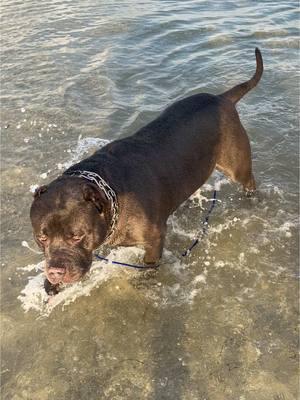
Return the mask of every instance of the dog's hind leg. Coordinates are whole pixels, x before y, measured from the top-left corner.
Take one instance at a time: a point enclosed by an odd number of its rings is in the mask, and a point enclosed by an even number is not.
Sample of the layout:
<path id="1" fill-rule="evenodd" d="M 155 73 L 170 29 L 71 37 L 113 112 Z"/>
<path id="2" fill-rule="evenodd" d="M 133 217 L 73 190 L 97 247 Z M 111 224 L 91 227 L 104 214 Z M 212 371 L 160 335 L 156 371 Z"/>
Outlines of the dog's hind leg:
<path id="1" fill-rule="evenodd" d="M 233 181 L 241 184 L 247 196 L 251 196 L 256 191 L 256 185 L 252 170 L 251 150 L 249 140 L 245 130 L 240 122 L 239 118 L 229 127 L 231 128 L 230 132 L 224 132 L 217 160 L 216 167 Z"/>

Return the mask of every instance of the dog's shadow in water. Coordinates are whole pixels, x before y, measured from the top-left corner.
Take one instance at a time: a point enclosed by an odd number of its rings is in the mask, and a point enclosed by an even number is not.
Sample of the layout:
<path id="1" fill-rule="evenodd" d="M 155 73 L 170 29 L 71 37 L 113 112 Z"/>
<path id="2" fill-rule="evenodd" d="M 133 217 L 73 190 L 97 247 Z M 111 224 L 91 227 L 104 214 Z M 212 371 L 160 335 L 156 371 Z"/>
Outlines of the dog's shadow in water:
<path id="1" fill-rule="evenodd" d="M 187 305 L 176 306 L 171 308 L 167 307 L 162 307 L 158 302 L 164 300 L 156 294 L 156 307 L 148 302 L 143 317 L 146 325 L 151 324 L 151 330 L 152 334 L 149 340 L 150 344 L 149 349 L 149 357 L 152 361 L 149 365 L 153 383 L 151 393 L 153 399 L 168 399 L 181 400 L 188 386 L 189 378 L 189 371 L 186 364 L 185 341 L 186 332 L 185 328 L 186 318 L 185 319 Z M 151 288 L 155 291 L 159 277 L 160 271 L 145 271 L 134 277 L 130 282 L 135 289 L 142 295 L 146 292 L 151 292 Z M 150 317 L 151 321 L 145 321 Z M 147 312 L 148 306 L 151 311 Z"/>

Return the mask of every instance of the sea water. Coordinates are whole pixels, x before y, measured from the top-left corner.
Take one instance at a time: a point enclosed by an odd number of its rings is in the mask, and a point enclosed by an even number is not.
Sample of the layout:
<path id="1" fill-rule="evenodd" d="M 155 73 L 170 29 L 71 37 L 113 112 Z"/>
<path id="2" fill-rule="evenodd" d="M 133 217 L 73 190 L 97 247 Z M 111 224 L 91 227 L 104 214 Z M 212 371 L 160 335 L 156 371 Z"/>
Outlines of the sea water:
<path id="1" fill-rule="evenodd" d="M 1 175 L 2 197 L 1 326 L 2 398 L 11 400 L 30 399 L 119 400 L 123 399 L 228 400 L 281 400 L 298 399 L 298 337 L 296 327 L 298 303 L 298 156 L 299 36 L 298 3 L 294 1 L 195 1 L 97 2 L 61 1 L 46 2 L 5 0 L 2 4 L 1 132 L 2 138 Z M 49 301 L 43 288 L 43 257 L 21 245 L 25 241 L 34 248 L 29 216 L 32 193 L 37 186 L 48 183 L 70 166 L 110 141 L 130 135 L 157 116 L 166 106 L 185 96 L 200 92 L 219 93 L 251 77 L 255 69 L 254 49 L 257 45 L 262 51 L 265 67 L 261 83 L 238 103 L 238 112 L 251 140 L 254 173 L 258 188 L 258 198 L 248 200 L 239 187 L 217 173 L 169 218 L 165 249 L 159 271 L 142 273 L 99 261 L 94 262 L 90 274 L 82 282 L 69 286 Z M 208 233 L 187 259 L 180 257 L 198 234 L 211 203 L 214 189 L 218 190 L 217 203 L 210 217 Z M 142 261 L 142 248 L 104 249 L 109 259 L 134 263 Z"/>

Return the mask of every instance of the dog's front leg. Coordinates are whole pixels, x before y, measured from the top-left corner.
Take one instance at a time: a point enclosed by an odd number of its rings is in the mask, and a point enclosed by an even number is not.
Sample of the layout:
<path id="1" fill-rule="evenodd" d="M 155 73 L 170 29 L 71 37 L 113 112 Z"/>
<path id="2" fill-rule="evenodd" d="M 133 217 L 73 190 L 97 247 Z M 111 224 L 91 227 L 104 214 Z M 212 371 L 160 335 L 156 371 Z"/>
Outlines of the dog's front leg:
<path id="1" fill-rule="evenodd" d="M 153 266 L 154 267 L 158 266 L 160 258 L 161 258 L 163 247 L 163 242 L 161 239 L 160 241 L 145 245 L 145 253 L 143 261 L 146 266 L 149 267 Z"/>
<path id="2" fill-rule="evenodd" d="M 157 229 L 149 235 L 147 235 L 147 240 L 145 244 L 144 243 L 145 253 L 144 258 L 143 260 L 145 265 L 148 266 L 152 266 L 154 267 L 159 265 L 159 261 L 162 255 L 164 243 L 165 235 L 165 228 L 161 229 Z"/>

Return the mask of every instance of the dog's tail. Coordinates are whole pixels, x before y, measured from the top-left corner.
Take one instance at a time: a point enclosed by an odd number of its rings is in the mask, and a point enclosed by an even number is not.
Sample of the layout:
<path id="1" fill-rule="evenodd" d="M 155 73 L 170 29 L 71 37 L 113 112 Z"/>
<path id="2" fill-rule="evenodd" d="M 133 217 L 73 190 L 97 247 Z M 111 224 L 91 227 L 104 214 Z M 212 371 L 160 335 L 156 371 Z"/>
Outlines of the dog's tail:
<path id="1" fill-rule="evenodd" d="M 256 86 L 259 81 L 260 81 L 263 71 L 263 61 L 262 56 L 260 51 L 257 47 L 255 50 L 256 60 L 256 71 L 252 78 L 249 80 L 240 84 L 225 92 L 221 95 L 228 99 L 233 103 L 235 104 L 249 91 Z"/>

